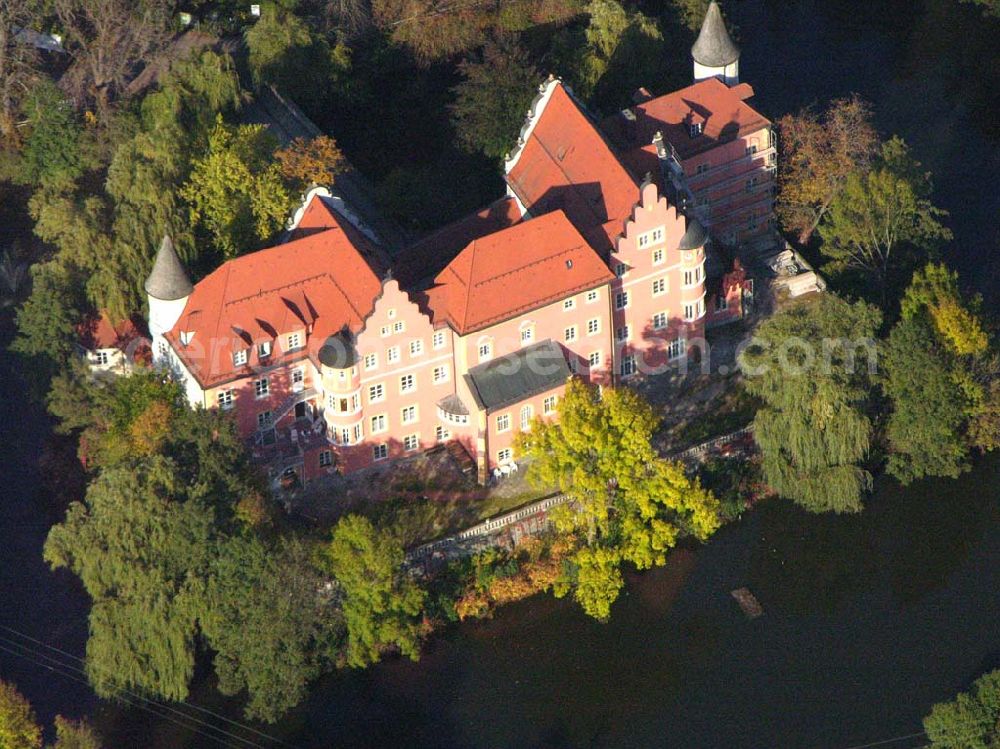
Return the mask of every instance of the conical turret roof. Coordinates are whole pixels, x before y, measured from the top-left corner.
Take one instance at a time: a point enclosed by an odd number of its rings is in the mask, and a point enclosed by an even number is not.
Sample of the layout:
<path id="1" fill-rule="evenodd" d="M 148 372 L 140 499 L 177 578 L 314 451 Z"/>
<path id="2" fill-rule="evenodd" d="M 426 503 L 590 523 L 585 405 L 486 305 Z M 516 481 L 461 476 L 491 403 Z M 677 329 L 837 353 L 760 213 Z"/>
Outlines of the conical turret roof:
<path id="1" fill-rule="evenodd" d="M 679 250 L 691 250 L 699 248 L 705 245 L 708 237 L 707 233 L 703 225 L 695 217 L 687 216 L 686 230 L 680 242 Z"/>
<path id="2" fill-rule="evenodd" d="M 698 37 L 691 50 L 692 56 L 696 62 L 707 67 L 723 67 L 736 61 L 739 57 L 740 49 L 731 39 L 717 3 L 713 0 L 709 6 Z"/>
<path id="3" fill-rule="evenodd" d="M 192 293 L 193 287 L 177 255 L 172 242 L 168 236 L 164 235 L 151 272 L 144 285 L 145 290 L 151 297 L 163 301 L 171 301 L 185 298 Z"/>

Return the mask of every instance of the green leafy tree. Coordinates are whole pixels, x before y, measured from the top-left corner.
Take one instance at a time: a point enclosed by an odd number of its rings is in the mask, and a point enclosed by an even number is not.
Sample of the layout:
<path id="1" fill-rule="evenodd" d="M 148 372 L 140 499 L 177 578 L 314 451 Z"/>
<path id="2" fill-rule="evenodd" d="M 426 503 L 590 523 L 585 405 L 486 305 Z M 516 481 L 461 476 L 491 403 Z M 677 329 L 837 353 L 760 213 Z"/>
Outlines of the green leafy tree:
<path id="1" fill-rule="evenodd" d="M 261 17 L 245 33 L 250 68 L 256 85 L 271 84 L 301 105 L 321 113 L 326 98 L 327 84 L 334 69 L 333 52 L 321 34 L 315 32 L 304 19 L 289 11 L 273 5 L 265 5 Z"/>
<path id="2" fill-rule="evenodd" d="M 868 452 L 873 429 L 866 410 L 876 344 L 874 339 L 881 317 L 877 310 L 861 302 L 850 304 L 829 292 L 796 302 L 761 324 L 751 344 L 739 355 L 747 391 L 764 401 L 754 420 L 755 438 L 761 450 L 765 480 L 777 493 L 794 500 L 811 512 L 852 512 L 860 510 L 862 494 L 871 486 L 871 476 L 861 465 Z"/>
<path id="3" fill-rule="evenodd" d="M 701 27 L 708 9 L 709 0 L 671 0 L 670 4 L 682 24 L 692 31 L 697 32 Z"/>
<path id="4" fill-rule="evenodd" d="M 930 713 L 923 721 L 924 729 L 931 742 L 930 749 L 994 749 L 1000 741 L 1000 669 L 980 677 L 969 692 L 959 694 L 954 700 L 934 705 Z"/>
<path id="5" fill-rule="evenodd" d="M 190 202 L 192 219 L 207 229 L 220 252 L 228 258 L 259 247 L 273 237 L 281 228 L 292 202 L 283 182 L 279 165 L 272 159 L 276 142 L 262 125 L 228 126 L 220 119 L 209 136 L 208 150 L 205 156 L 195 161 L 190 178 L 180 193 Z"/>
<path id="6" fill-rule="evenodd" d="M 354 667 L 362 667 L 378 661 L 387 649 L 394 648 L 414 660 L 418 660 L 421 627 L 420 618 L 425 595 L 403 568 L 404 552 L 398 542 L 387 533 L 376 529 L 367 518 L 350 514 L 339 521 L 333 533 L 332 540 L 325 551 L 327 565 L 342 590 L 342 607 L 347 630 L 346 663 Z"/>
<path id="7" fill-rule="evenodd" d="M 248 718 L 273 722 L 305 697 L 308 684 L 334 662 L 344 625 L 340 610 L 323 594 L 324 580 L 314 567 L 308 548 L 294 540 L 279 542 L 275 547 L 249 535 L 241 535 L 224 542 L 207 583 L 205 610 L 201 625 L 208 642 L 215 653 L 214 663 L 221 692 L 234 695 L 245 689 L 249 696 L 245 711 Z"/>
<path id="8" fill-rule="evenodd" d="M 83 286 L 77 273 L 54 261 L 34 265 L 31 269 L 32 292 L 16 312 L 17 335 L 10 349 L 23 357 L 33 375 L 32 380 L 40 390 L 35 394 L 41 397 L 48 386 L 50 378 L 67 367 L 73 358 L 77 324 L 81 319 L 86 305 L 83 296 Z"/>
<path id="9" fill-rule="evenodd" d="M 469 150 L 480 150 L 491 158 L 502 159 L 515 143 L 519 130 L 542 76 L 531 64 L 527 54 L 517 43 L 513 37 L 504 35 L 496 41 L 488 41 L 478 56 L 464 60 L 458 67 L 465 80 L 454 87 L 455 101 L 451 106 L 451 114 L 460 143 Z"/>
<path id="10" fill-rule="evenodd" d="M 957 275 L 942 265 L 930 264 L 915 273 L 901 303 L 902 318 L 892 331 L 886 346 L 884 388 L 893 407 L 886 428 L 891 452 L 887 470 L 905 483 L 923 476 L 956 476 L 968 467 L 968 451 L 973 446 L 991 450 L 996 444 L 996 427 L 990 428 L 998 408 L 997 393 L 1000 389 L 1000 366 L 989 350 L 989 337 L 978 315 L 978 298 L 966 303 L 959 290 Z"/>
<path id="11" fill-rule="evenodd" d="M 128 687 L 169 699 L 185 700 L 194 668 L 198 586 L 205 573 L 214 519 L 212 511 L 202 503 L 184 501 L 184 480 L 171 460 L 159 456 L 133 465 L 125 464 L 104 470 L 88 488 L 85 502 L 71 504 L 64 522 L 52 528 L 44 548 L 45 559 L 54 569 L 67 568 L 79 576 L 92 601 L 85 668 L 96 693 L 107 698 Z"/>
<path id="12" fill-rule="evenodd" d="M 36 84 L 23 105 L 30 128 L 23 152 L 21 180 L 31 183 L 47 182 L 63 185 L 70 185 L 92 166 L 81 147 L 82 129 L 71 103 L 52 81 L 45 78 Z"/>
<path id="13" fill-rule="evenodd" d="M 905 484 L 924 476 L 943 476 L 956 477 L 969 467 L 964 426 L 968 403 L 961 386 L 952 374 L 951 357 L 941 346 L 933 328 L 923 319 L 917 317 L 900 321 L 891 332 L 883 353 L 884 387 L 893 407 L 885 430 L 891 452 L 886 470 Z"/>
<path id="14" fill-rule="evenodd" d="M 15 32 L 15 28 L 29 28 L 39 12 L 39 3 L 34 0 L 4 0 L 0 5 L 0 142 L 5 146 L 16 147 L 19 143 L 17 120 L 23 99 L 37 77 L 38 54 L 32 46 L 21 42 Z"/>
<path id="15" fill-rule="evenodd" d="M 557 486 L 573 500 L 553 510 L 551 517 L 559 532 L 579 535 L 584 546 L 573 559 L 566 583 L 555 588 L 558 595 L 571 591 L 587 612 L 604 620 L 621 584 L 619 564 L 626 561 L 641 569 L 664 564 L 668 552 L 683 534 L 704 540 L 720 525 L 718 501 L 696 481 L 688 478 L 679 464 L 658 457 L 650 439 L 660 420 L 651 406 L 630 389 L 605 389 L 604 394 L 576 380 L 569 381 L 559 407 L 558 422 L 537 422 L 518 438 L 517 449 L 530 460 L 529 479 L 538 485 Z"/>
<path id="16" fill-rule="evenodd" d="M 931 187 L 928 173 L 921 173 L 919 163 L 914 160 L 902 140 L 894 138 L 882 145 L 881 157 L 869 172 L 850 174 L 819 228 L 823 254 L 832 260 L 828 266 L 833 272 L 859 272 L 867 284 L 874 284 L 885 307 L 890 283 L 898 277 L 898 272 L 908 270 L 920 254 L 934 250 L 940 242 L 951 238 L 951 232 L 938 221 L 947 213 L 930 203 Z"/>
<path id="17" fill-rule="evenodd" d="M 28 700 L 20 694 L 14 685 L 0 680 L 0 746 L 4 749 L 42 749 L 42 734 L 40 726 L 37 724 L 34 712 Z"/>
<path id="18" fill-rule="evenodd" d="M 101 738 L 85 720 L 75 721 L 67 719 L 58 715 L 55 719 L 56 741 L 50 749 L 102 749 L 103 744 Z"/>

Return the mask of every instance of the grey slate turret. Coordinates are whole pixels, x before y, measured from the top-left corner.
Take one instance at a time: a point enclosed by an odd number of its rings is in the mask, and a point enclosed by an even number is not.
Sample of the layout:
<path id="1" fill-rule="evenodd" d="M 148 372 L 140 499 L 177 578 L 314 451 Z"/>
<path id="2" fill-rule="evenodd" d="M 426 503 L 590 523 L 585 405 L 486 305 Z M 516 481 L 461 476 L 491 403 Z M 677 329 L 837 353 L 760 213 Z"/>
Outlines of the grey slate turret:
<path id="1" fill-rule="evenodd" d="M 680 242 L 679 247 L 680 250 L 693 250 L 704 246 L 707 240 L 707 233 L 703 225 L 695 218 L 691 216 L 687 216 L 687 221 L 686 230 Z"/>
<path id="2" fill-rule="evenodd" d="M 720 10 L 717 3 L 713 0 L 709 5 L 698 37 L 691 50 L 692 58 L 698 63 L 706 67 L 715 68 L 722 68 L 737 61 L 740 54 L 740 49 L 732 40 L 727 30 Z"/>
<path id="3" fill-rule="evenodd" d="M 168 235 L 164 236 L 156 256 L 153 268 L 144 285 L 145 290 L 151 297 L 163 301 L 172 301 L 182 299 L 191 295 L 193 287 L 176 252 L 172 242 Z"/>

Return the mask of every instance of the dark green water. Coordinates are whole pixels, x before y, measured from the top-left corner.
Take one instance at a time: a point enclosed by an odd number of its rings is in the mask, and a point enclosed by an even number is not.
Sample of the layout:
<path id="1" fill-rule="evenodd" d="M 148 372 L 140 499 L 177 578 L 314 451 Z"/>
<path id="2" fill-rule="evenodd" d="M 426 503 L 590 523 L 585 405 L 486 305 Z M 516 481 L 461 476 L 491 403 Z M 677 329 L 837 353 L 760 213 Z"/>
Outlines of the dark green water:
<path id="1" fill-rule="evenodd" d="M 362 673 L 334 674 L 318 684 L 306 704 L 280 725 L 263 729 L 296 746 L 520 747 L 649 746 L 692 747 L 848 747 L 915 733 L 931 704 L 948 696 L 1000 661 L 1000 456 L 994 456 L 957 481 L 924 482 L 903 490 L 885 482 L 861 517 L 810 517 L 781 502 L 764 505 L 696 551 L 678 552 L 667 568 L 632 578 L 608 626 L 586 619 L 572 603 L 541 596 L 501 611 L 494 621 L 454 627 L 432 641 L 420 663 L 393 661 Z M 805 104 L 857 91 L 873 101 L 882 131 L 901 133 L 935 174 L 936 202 L 951 211 L 955 241 L 949 259 L 969 285 L 999 300 L 1000 127 L 994 117 L 1000 86 L 1000 25 L 983 21 L 975 8 L 952 1 L 745 0 L 728 11 L 741 31 L 743 77 L 757 89 L 757 106 L 774 118 Z M 11 356 L 0 360 L 0 417 L 9 429 L 0 444 L 0 623 L 80 656 L 86 639 L 87 601 L 72 576 L 50 574 L 40 560 L 41 545 L 59 503 L 40 482 L 39 456 L 49 428 L 42 418 L 25 412 L 24 389 Z M 220 744 L 137 710 L 101 705 L 84 684 L 0 648 L 0 676 L 17 682 L 47 723 L 57 713 L 77 716 L 94 710 L 113 747 L 206 747 Z M 763 618 L 746 621 L 728 592 L 748 585 L 766 608 Z M 239 720 L 239 704 L 221 700 L 203 680 L 197 703 Z M 916 738 L 885 745 L 893 749 L 919 746 Z M 209 723 L 233 728 L 202 712 Z"/>

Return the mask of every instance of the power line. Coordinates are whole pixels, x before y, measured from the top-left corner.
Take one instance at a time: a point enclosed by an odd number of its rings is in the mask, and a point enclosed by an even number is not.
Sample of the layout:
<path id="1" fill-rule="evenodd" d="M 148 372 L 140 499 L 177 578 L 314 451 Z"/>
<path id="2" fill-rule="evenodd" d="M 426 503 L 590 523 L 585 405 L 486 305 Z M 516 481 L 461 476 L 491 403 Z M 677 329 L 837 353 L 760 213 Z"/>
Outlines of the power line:
<path id="1" fill-rule="evenodd" d="M 492 0 L 477 0 L 473 2 L 454 2 L 437 9 L 431 11 L 416 13 L 412 15 L 387 24 L 390 27 L 395 27 L 416 19 L 424 17 L 433 17 L 442 15 L 454 9 L 472 8 L 482 6 L 492 2 Z"/>
<path id="2" fill-rule="evenodd" d="M 130 706 L 144 710 L 159 718 L 164 719 L 186 729 L 211 739 L 227 747 L 234 746 L 224 738 L 204 731 L 194 725 L 187 724 L 170 716 L 158 712 L 154 709 L 140 702 L 136 702 L 123 695 L 118 695 L 118 699 Z M 0 643 L 0 650 L 29 661 L 47 670 L 58 674 L 66 678 L 89 687 L 89 680 L 82 678 L 55 665 L 38 660 L 30 649 L 23 652 L 10 648 Z"/>
<path id="3" fill-rule="evenodd" d="M 231 739 L 251 749 L 266 749 L 263 745 L 233 733 L 219 726 L 209 723 L 166 704 L 148 698 L 131 690 L 121 688 L 116 696 L 128 704 L 140 708 L 185 728 L 214 739 L 227 746 L 233 746 L 227 739 Z M 0 636 L 0 648 L 6 651 L 32 661 L 37 665 L 59 673 L 80 683 L 91 686 L 85 670 L 38 651 L 27 645 Z M 273 737 L 209 711 L 204 711 L 246 730 L 260 735 L 274 742 L 288 746 L 292 746 Z M 56 648 L 40 643 L 75 660 L 83 660 Z M 221 734 L 224 738 L 199 730 L 198 725 Z M 2 641 L 20 650 L 15 651 L 3 646 Z M 10 630 L 33 641 L 34 639 L 14 630 Z M 64 669 L 68 669 L 83 677 L 68 673 Z M 191 721 L 193 725 L 181 721 Z M 166 712 L 158 712 L 155 708 Z"/>
<path id="4" fill-rule="evenodd" d="M 918 737 L 925 736 L 925 731 L 921 731 L 919 732 L 877 741 L 869 743 L 856 745 L 844 748 L 847 749 L 869 749 L 872 747 L 880 746 Z"/>
<path id="5" fill-rule="evenodd" d="M 249 732 L 275 743 L 295 749 L 293 745 L 287 743 L 273 736 L 238 721 L 233 720 L 209 709 L 185 702 L 185 706 Z M 13 628 L 0 624 L 0 629 L 6 630 L 14 634 L 51 650 L 85 665 L 84 659 L 73 654 L 44 642 Z M 166 708 L 173 709 L 157 701 L 153 701 Z M 85 674 L 85 671 L 80 671 Z"/>

